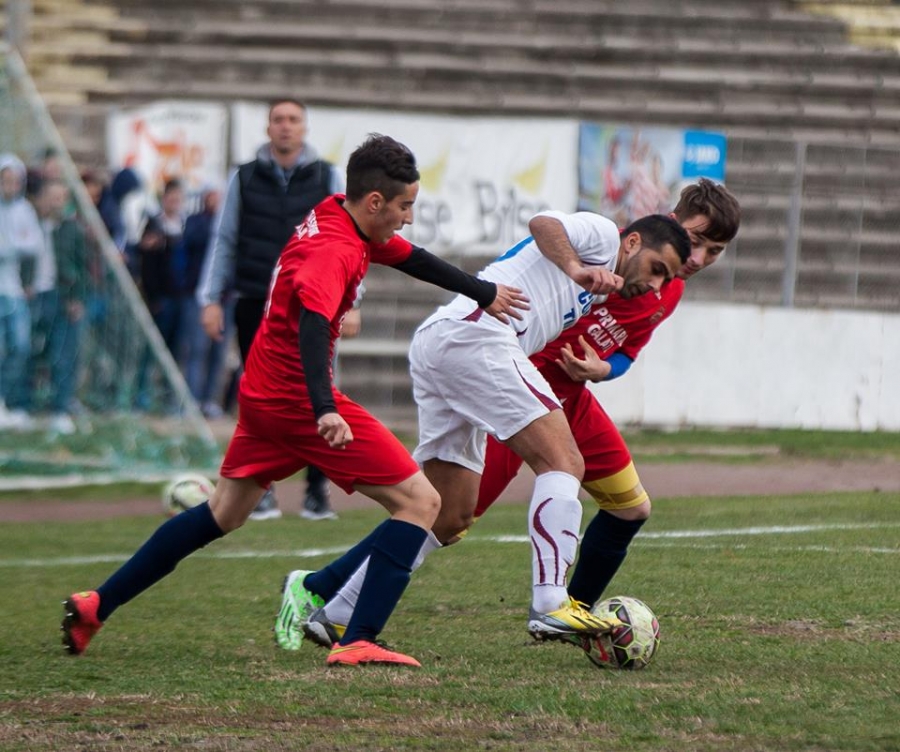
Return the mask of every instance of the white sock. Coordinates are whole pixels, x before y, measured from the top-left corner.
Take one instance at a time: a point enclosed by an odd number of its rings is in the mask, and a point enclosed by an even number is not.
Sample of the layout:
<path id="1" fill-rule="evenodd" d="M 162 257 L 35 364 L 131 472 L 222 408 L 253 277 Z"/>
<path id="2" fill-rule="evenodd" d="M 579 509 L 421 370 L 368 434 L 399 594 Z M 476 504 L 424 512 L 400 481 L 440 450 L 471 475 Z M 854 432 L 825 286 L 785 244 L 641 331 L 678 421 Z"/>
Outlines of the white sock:
<path id="1" fill-rule="evenodd" d="M 324 607 L 324 612 L 329 621 L 335 624 L 344 625 L 348 624 L 358 599 L 367 570 L 369 559 L 368 556 L 346 583 Z M 428 553 L 442 547 L 432 531 L 429 531 L 412 566 L 412 572 L 420 567 Z"/>
<path id="2" fill-rule="evenodd" d="M 557 609 L 568 600 L 566 581 L 567 572 L 575 560 L 583 511 L 578 496 L 580 481 L 575 477 L 565 472 L 551 471 L 537 476 L 530 505 L 528 523 L 533 555 L 533 608 L 539 613 L 548 613 Z"/>

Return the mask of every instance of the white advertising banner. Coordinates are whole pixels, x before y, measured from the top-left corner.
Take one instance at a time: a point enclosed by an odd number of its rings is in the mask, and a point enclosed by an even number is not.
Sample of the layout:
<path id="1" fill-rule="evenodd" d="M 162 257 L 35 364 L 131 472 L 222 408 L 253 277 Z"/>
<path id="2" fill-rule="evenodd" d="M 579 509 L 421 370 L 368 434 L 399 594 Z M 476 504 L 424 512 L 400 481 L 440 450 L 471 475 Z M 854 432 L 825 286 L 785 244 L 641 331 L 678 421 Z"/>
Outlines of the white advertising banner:
<path id="1" fill-rule="evenodd" d="M 823 311 L 707 303 L 683 303 L 671 319 L 661 326 L 628 373 L 620 379 L 590 386 L 604 407 L 618 425 L 747 427 L 827 430 L 900 431 L 900 399 L 894 375 L 900 371 L 900 316 L 895 314 L 833 310 Z M 841 356 L 833 357 L 838 342 Z"/>
<path id="2" fill-rule="evenodd" d="M 118 111 L 110 115 L 107 125 L 107 151 L 109 163 L 117 168 L 130 167 L 136 170 L 148 190 L 158 194 L 167 180 L 181 179 L 188 194 L 198 194 L 205 186 L 223 186 L 227 171 L 227 137 L 228 109 L 221 105 L 200 102 L 178 101 L 163 101 L 144 106 Z"/>
<path id="3" fill-rule="evenodd" d="M 414 224 L 403 232 L 407 238 L 439 254 L 500 254 L 528 234 L 527 223 L 532 214 L 547 208 L 574 211 L 577 199 L 578 121 L 557 119 L 469 117 L 310 107 L 308 140 L 324 158 L 344 169 L 350 154 L 371 133 L 389 134 L 409 147 L 415 153 L 421 176 Z M 253 159 L 259 146 L 266 141 L 267 106 L 241 103 L 233 107 L 232 156 L 235 164 Z"/>

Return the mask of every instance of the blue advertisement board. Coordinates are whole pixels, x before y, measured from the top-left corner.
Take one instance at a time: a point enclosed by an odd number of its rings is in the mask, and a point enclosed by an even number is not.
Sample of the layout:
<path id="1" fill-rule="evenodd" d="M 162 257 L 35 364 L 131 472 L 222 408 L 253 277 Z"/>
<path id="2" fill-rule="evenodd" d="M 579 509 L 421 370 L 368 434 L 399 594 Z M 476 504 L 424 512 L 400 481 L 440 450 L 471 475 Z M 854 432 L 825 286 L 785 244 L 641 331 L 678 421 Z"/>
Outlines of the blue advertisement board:
<path id="1" fill-rule="evenodd" d="M 683 186 L 703 176 L 724 183 L 726 156 L 726 137 L 722 134 L 704 131 L 667 128 L 648 128 L 581 122 L 579 129 L 579 190 L 578 209 L 598 212 L 613 219 L 621 226 L 641 216 L 654 213 L 669 213 L 676 202 Z"/>

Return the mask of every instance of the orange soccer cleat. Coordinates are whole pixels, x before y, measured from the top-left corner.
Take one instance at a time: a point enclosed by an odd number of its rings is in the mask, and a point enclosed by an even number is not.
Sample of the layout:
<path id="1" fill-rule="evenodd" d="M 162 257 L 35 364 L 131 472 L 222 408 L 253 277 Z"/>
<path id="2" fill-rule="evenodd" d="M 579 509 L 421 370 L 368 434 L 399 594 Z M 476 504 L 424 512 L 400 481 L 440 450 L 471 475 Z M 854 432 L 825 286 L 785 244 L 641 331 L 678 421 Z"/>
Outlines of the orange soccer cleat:
<path id="1" fill-rule="evenodd" d="M 391 650 L 382 644 L 365 640 L 358 640 L 348 645 L 335 644 L 332 648 L 326 661 L 328 665 L 393 664 L 420 667 L 420 663 L 413 658 Z"/>
<path id="2" fill-rule="evenodd" d="M 100 600 L 97 591 L 86 591 L 73 594 L 63 603 L 66 613 L 61 626 L 63 633 L 63 644 L 70 654 L 77 655 L 84 653 L 93 637 L 103 625 L 97 616 Z"/>

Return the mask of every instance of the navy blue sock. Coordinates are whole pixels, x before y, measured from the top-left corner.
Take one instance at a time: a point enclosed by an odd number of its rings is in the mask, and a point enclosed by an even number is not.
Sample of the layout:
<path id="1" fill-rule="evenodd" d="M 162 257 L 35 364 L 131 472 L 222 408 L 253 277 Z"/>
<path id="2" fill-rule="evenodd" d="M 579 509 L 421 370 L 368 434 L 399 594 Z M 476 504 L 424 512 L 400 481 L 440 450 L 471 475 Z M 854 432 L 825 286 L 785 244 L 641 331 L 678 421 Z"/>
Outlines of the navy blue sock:
<path id="1" fill-rule="evenodd" d="M 426 530 L 408 522 L 391 519 L 387 521 L 372 547 L 369 562 L 358 600 L 344 635 L 340 642 L 346 645 L 358 640 L 374 640 L 384 627 L 409 582 L 412 566 L 427 536 Z"/>
<path id="2" fill-rule="evenodd" d="M 385 520 L 368 535 L 343 555 L 321 569 L 307 576 L 303 584 L 306 589 L 321 597 L 327 603 L 349 579 L 352 574 L 358 569 L 370 554 L 373 544 L 390 520 Z"/>
<path id="3" fill-rule="evenodd" d="M 628 546 L 646 520 L 624 520 L 600 509 L 585 531 L 580 547 L 579 557 L 568 587 L 569 596 L 591 606 L 598 600 L 626 558 Z"/>
<path id="4" fill-rule="evenodd" d="M 105 621 L 114 610 L 132 599 L 173 571 L 178 563 L 192 553 L 224 535 L 215 520 L 207 502 L 182 512 L 161 525 L 136 553 L 97 589 L 100 599 L 98 614 L 99 621 Z"/>

